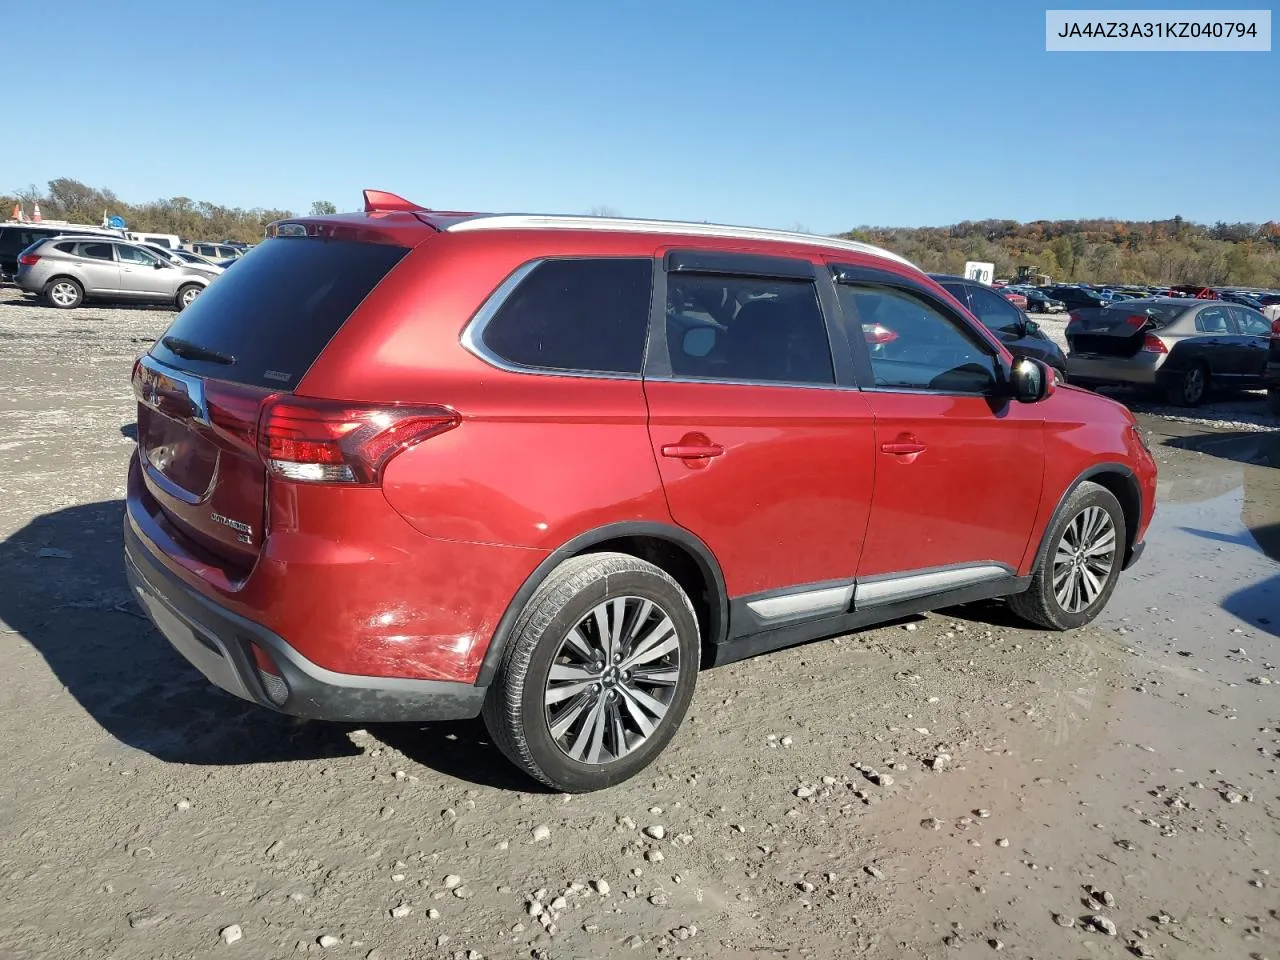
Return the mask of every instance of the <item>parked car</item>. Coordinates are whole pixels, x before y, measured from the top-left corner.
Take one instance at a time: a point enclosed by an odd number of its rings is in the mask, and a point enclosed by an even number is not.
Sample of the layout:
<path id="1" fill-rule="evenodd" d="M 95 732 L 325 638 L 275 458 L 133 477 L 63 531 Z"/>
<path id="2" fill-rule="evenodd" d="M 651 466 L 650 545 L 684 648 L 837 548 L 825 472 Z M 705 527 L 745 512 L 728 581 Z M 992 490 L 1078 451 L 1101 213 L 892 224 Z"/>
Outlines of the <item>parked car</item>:
<path id="1" fill-rule="evenodd" d="M 1109 301 L 1109 297 L 1104 297 L 1097 291 L 1083 287 L 1066 285 L 1056 285 L 1045 290 L 1049 296 L 1064 303 L 1068 311 L 1084 308 L 1096 308 L 1104 306 Z"/>
<path id="2" fill-rule="evenodd" d="M 1267 390 L 1269 409 L 1275 416 L 1280 417 L 1280 316 L 1271 321 L 1270 339 L 1267 364 L 1264 375 L 1264 385 Z"/>
<path id="3" fill-rule="evenodd" d="M 1027 297 L 1019 291 L 1006 289 L 1000 291 L 1000 295 L 1007 301 L 1021 311 L 1025 311 L 1028 307 L 1029 302 Z"/>
<path id="4" fill-rule="evenodd" d="M 166 251 L 170 257 L 182 263 L 210 270 L 216 273 L 221 273 L 225 266 L 181 248 L 175 248 Z"/>
<path id="5" fill-rule="evenodd" d="M 228 259 L 236 259 L 245 252 L 240 244 L 204 242 L 197 241 L 190 244 L 190 252 L 216 262 Z"/>
<path id="6" fill-rule="evenodd" d="M 1066 312 L 1066 305 L 1061 301 L 1053 298 L 1038 288 L 1029 286 L 1019 286 L 1014 288 L 1027 299 L 1027 308 L 1028 312 L 1049 314 L 1058 313 Z"/>
<path id="7" fill-rule="evenodd" d="M 1229 389 L 1255 389 L 1263 386 L 1272 327 L 1257 310 L 1216 300 L 1200 300 L 1185 298 L 1151 298 L 1120 302 L 1101 309 L 1073 311 L 1065 332 L 1068 343 L 1067 370 L 1072 383 L 1084 385 L 1122 384 L 1159 391 L 1175 404 L 1195 407 L 1204 401 L 1214 387 Z"/>
<path id="8" fill-rule="evenodd" d="M 1003 296 L 977 281 L 955 276 L 932 274 L 930 276 L 996 335 L 1013 355 L 1030 357 L 1043 361 L 1053 368 L 1063 382 L 1067 381 L 1066 358 L 1059 346 L 1033 321 Z"/>
<path id="9" fill-rule="evenodd" d="M 18 258 L 21 253 L 36 242 L 53 237 L 75 234 L 82 235 L 88 234 L 112 237 L 120 237 L 119 231 L 100 230 L 94 227 L 71 224 L 52 224 L 46 221 L 36 223 L 12 221 L 0 224 L 0 279 L 12 279 L 18 272 Z"/>
<path id="10" fill-rule="evenodd" d="M 19 258 L 16 282 L 21 289 L 40 296 L 53 307 L 68 309 L 77 307 L 86 299 L 120 299 L 170 303 L 181 309 L 190 305 L 217 275 L 213 270 L 191 265 L 182 266 L 139 244 L 92 236 L 67 236 L 40 241 L 23 251 Z"/>
<path id="11" fill-rule="evenodd" d="M 139 444 L 129 468 L 124 565 L 137 598 L 169 641 L 216 685 L 260 706 L 298 716 L 360 722 L 484 717 L 496 745 L 522 770 L 561 791 L 586 791 L 621 782 L 646 767 L 670 740 L 689 707 L 701 662 L 724 662 L 950 604 L 1001 596 L 1029 622 L 1059 631 L 1090 623 L 1106 605 L 1121 572 L 1139 557 L 1154 507 L 1156 466 L 1129 411 L 1105 397 L 1063 386 L 1040 361 L 1015 358 L 926 275 L 896 255 L 859 243 L 764 230 L 609 218 L 438 214 L 370 190 L 365 213 L 299 218 L 301 237 L 280 226 L 175 320 L 134 369 Z"/>

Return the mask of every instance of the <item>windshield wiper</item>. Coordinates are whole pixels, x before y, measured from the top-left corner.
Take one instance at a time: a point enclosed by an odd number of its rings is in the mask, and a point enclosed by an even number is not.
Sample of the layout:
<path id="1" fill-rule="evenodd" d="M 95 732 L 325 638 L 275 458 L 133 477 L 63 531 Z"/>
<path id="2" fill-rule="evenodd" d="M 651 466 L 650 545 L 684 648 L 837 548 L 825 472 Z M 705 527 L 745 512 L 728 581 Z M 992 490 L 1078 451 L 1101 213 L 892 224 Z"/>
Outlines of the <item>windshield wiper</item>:
<path id="1" fill-rule="evenodd" d="M 175 354 L 186 359 L 208 361 L 228 365 L 236 364 L 236 357 L 191 342 L 182 338 L 174 336 L 166 336 L 161 339 L 161 343 Z"/>

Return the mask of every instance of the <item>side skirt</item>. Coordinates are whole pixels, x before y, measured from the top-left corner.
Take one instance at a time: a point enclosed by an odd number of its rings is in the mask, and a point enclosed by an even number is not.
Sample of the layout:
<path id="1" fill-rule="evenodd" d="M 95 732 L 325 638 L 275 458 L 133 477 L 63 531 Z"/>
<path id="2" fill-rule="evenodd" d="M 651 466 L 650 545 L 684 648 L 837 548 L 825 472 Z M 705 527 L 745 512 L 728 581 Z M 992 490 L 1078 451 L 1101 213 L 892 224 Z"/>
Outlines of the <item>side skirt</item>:
<path id="1" fill-rule="evenodd" d="M 717 666 L 748 658 L 759 654 L 824 638 L 834 637 L 848 632 L 945 607 L 1013 595 L 1024 591 L 1029 587 L 1031 578 L 1006 575 L 997 579 L 838 614 L 775 627 L 769 627 L 734 636 L 735 631 L 731 626 L 730 639 L 712 646 L 710 666 Z M 743 623 L 738 611 L 743 601 L 731 601 L 731 622 Z"/>

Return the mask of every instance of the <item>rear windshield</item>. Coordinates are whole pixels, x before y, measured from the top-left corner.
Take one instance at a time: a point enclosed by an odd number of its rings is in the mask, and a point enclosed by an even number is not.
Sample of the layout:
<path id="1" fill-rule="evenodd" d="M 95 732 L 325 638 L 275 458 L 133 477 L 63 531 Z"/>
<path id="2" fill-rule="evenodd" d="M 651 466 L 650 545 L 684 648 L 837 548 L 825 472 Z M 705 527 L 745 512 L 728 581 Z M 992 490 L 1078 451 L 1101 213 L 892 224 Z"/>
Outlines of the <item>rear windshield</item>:
<path id="1" fill-rule="evenodd" d="M 408 252 L 407 248 L 384 244 L 316 238 L 274 238 L 261 243 L 215 281 L 181 313 L 151 351 L 158 360 L 198 375 L 280 390 L 292 389 L 363 299 Z M 222 361 L 207 358 L 210 354 L 222 356 Z"/>

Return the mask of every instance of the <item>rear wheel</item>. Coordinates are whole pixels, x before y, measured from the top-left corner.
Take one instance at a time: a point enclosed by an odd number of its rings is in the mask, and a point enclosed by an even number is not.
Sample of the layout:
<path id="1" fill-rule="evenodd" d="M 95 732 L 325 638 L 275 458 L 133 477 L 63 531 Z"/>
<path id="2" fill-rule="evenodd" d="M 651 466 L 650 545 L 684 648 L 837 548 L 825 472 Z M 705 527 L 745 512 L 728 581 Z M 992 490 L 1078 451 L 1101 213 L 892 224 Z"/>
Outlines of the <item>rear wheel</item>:
<path id="1" fill-rule="evenodd" d="M 177 293 L 176 304 L 179 310 L 182 310 L 189 306 L 199 296 L 203 289 L 199 284 L 188 284 L 181 287 Z"/>
<path id="2" fill-rule="evenodd" d="M 1027 590 L 1008 599 L 1009 606 L 1017 615 L 1037 626 L 1061 631 L 1081 627 L 1095 619 L 1109 600 L 1121 571 L 1126 540 L 1126 525 L 1123 511 L 1115 495 L 1100 485 L 1087 481 L 1080 484 L 1065 501 L 1050 527 L 1047 545 Z"/>
<path id="3" fill-rule="evenodd" d="M 584 792 L 611 786 L 636 775 L 662 751 L 682 721 L 692 697 L 698 668 L 700 643 L 696 615 L 683 589 L 659 567 L 625 554 L 599 553 L 568 559 L 550 575 L 525 607 L 509 640 L 497 678 L 486 700 L 483 717 L 496 746 L 515 764 L 546 785 L 565 792 Z"/>
<path id="4" fill-rule="evenodd" d="M 1196 407 L 1203 403 L 1208 396 L 1210 383 L 1210 372 L 1203 363 L 1197 363 L 1188 368 L 1168 390 L 1168 400 L 1177 406 Z"/>
<path id="5" fill-rule="evenodd" d="M 82 286 L 76 281 L 68 277 L 57 277 L 47 283 L 44 289 L 44 297 L 52 306 L 62 309 L 69 309 L 77 307 L 83 302 L 84 292 Z"/>

